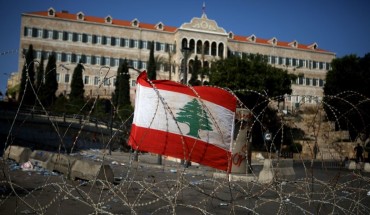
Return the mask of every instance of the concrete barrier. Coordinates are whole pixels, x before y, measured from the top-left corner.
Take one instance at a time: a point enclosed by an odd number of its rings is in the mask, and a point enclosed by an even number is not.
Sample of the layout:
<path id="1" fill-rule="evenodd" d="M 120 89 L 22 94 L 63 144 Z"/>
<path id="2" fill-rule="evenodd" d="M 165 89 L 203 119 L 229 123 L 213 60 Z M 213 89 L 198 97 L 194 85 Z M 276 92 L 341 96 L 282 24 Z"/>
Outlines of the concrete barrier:
<path id="1" fill-rule="evenodd" d="M 14 160 L 18 163 L 23 163 L 28 161 L 30 156 L 32 152 L 33 151 L 29 148 L 19 146 L 11 145 L 12 146 L 8 146 L 3 156 L 4 159 L 10 159 Z"/>
<path id="2" fill-rule="evenodd" d="M 258 182 L 263 183 L 271 183 L 274 179 L 278 181 L 283 181 L 285 180 L 290 181 L 295 179 L 295 172 L 293 168 L 293 160 L 291 159 L 281 159 L 277 160 L 265 159 L 263 168 L 259 174 Z"/>
<path id="3" fill-rule="evenodd" d="M 265 159 L 264 162 L 263 168 L 259 174 L 258 181 L 260 183 L 270 183 L 272 182 L 274 178 L 274 174 L 272 170 L 272 160 L 270 159 Z"/>
<path id="4" fill-rule="evenodd" d="M 72 166 L 71 171 L 70 178 L 72 179 L 76 179 L 93 180 L 97 179 L 98 180 L 102 180 L 107 181 L 113 183 L 114 181 L 114 176 L 113 171 L 109 165 L 104 165 L 104 164 L 92 161 L 84 160 L 76 160 Z"/>
<path id="5" fill-rule="evenodd" d="M 362 163 L 360 162 L 356 163 L 355 161 L 350 161 L 348 168 L 349 170 L 353 170 L 362 169 Z"/>
<path id="6" fill-rule="evenodd" d="M 364 172 L 370 172 L 370 163 L 365 163 L 364 166 Z"/>
<path id="7" fill-rule="evenodd" d="M 46 151 L 38 150 L 34 150 L 31 154 L 29 159 L 33 164 L 34 165 L 42 167 L 46 169 L 51 169 L 50 165 L 50 161 L 54 153 Z"/>
<path id="8" fill-rule="evenodd" d="M 70 177 L 71 169 L 74 163 L 74 162 L 78 159 L 67 155 L 57 153 L 53 153 L 47 165 L 47 169 L 51 170 L 52 171 L 56 171 L 65 175 L 65 177 L 69 178 Z"/>

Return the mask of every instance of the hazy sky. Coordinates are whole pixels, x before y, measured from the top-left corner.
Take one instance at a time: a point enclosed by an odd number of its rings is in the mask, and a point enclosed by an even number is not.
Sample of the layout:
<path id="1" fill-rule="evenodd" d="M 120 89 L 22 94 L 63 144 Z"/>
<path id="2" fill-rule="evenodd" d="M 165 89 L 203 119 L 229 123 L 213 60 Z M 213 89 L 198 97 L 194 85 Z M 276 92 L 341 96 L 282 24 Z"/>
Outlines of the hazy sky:
<path id="1" fill-rule="evenodd" d="M 216 21 L 220 27 L 224 28 L 227 32 L 231 31 L 236 35 L 248 36 L 253 34 L 259 37 L 267 39 L 275 37 L 279 40 L 288 42 L 296 40 L 302 44 L 311 44 L 316 42 L 320 48 L 333 52 L 339 57 L 350 54 L 355 54 L 361 57 L 370 52 L 370 0 L 337 0 L 333 1 L 325 0 L 216 0 L 209 1 L 197 0 L 138 0 L 132 1 L 120 0 L 0 0 L 0 20 L 1 24 L 0 45 L 0 91 L 5 93 L 7 75 L 18 70 L 18 53 L 20 37 L 20 23 L 21 13 L 39 11 L 45 11 L 52 6 L 57 11 L 66 10 L 73 14 L 81 11 L 86 15 L 105 17 L 110 14 L 113 19 L 130 20 L 137 18 L 140 22 L 156 24 L 160 21 L 166 25 L 177 27 L 195 17 L 200 17 L 202 13 L 202 6 L 204 1 L 206 6 L 205 10 L 208 18 Z"/>

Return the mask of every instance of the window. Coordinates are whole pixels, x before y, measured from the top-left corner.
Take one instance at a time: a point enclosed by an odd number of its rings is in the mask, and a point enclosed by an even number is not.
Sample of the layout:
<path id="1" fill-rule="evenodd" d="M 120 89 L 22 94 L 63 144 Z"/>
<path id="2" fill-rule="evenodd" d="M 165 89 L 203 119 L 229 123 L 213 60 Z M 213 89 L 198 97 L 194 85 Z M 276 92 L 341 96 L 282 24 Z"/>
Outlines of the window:
<path id="1" fill-rule="evenodd" d="M 108 57 L 106 58 L 105 59 L 105 64 L 106 66 L 110 66 L 110 58 Z"/>
<path id="2" fill-rule="evenodd" d="M 324 81 L 321 79 L 319 79 L 319 86 L 322 87 L 324 86 Z"/>
<path id="3" fill-rule="evenodd" d="M 136 85 L 136 80 L 131 80 L 131 87 L 135 87 Z"/>
<path id="4" fill-rule="evenodd" d="M 302 77 L 298 77 L 297 81 L 299 82 L 296 84 L 303 85 L 304 77 L 300 76 Z"/>
<path id="5" fill-rule="evenodd" d="M 101 36 L 97 36 L 96 38 L 97 40 L 97 44 L 101 44 L 102 42 L 102 37 Z"/>
<path id="6" fill-rule="evenodd" d="M 136 48 L 140 47 L 137 45 L 139 44 L 138 40 L 134 40 L 134 47 Z"/>
<path id="7" fill-rule="evenodd" d="M 82 34 L 78 34 L 77 37 L 78 42 L 82 42 Z"/>
<path id="8" fill-rule="evenodd" d="M 293 58 L 292 61 L 292 66 L 297 66 L 297 59 Z"/>
<path id="9" fill-rule="evenodd" d="M 86 56 L 86 64 L 91 64 L 91 56 Z"/>
<path id="10" fill-rule="evenodd" d="M 129 39 L 125 39 L 125 47 L 129 47 L 130 43 L 129 44 L 130 40 Z"/>
<path id="11" fill-rule="evenodd" d="M 32 36 L 32 28 L 27 28 L 27 36 Z"/>
<path id="12" fill-rule="evenodd" d="M 88 43 L 92 43 L 92 35 L 88 35 L 87 37 L 87 41 Z"/>
<path id="13" fill-rule="evenodd" d="M 160 44 L 160 51 L 165 51 L 165 44 L 161 43 Z"/>
<path id="14" fill-rule="evenodd" d="M 148 49 L 148 42 L 147 41 L 143 41 L 142 44 L 143 48 L 142 46 L 143 49 Z"/>
<path id="15" fill-rule="evenodd" d="M 58 40 L 63 40 L 63 32 L 58 32 Z"/>
<path id="16" fill-rule="evenodd" d="M 54 31 L 50 30 L 48 32 L 48 39 L 53 39 L 53 32 Z"/>
<path id="17" fill-rule="evenodd" d="M 146 62 L 142 62 L 142 69 L 147 69 L 147 63 Z"/>
<path id="18" fill-rule="evenodd" d="M 99 77 L 95 76 L 94 79 L 94 84 L 95 86 L 99 84 Z"/>
<path id="19" fill-rule="evenodd" d="M 101 65 L 101 57 L 96 57 L 96 61 L 95 64 L 100 65 Z"/>
<path id="20" fill-rule="evenodd" d="M 69 41 L 73 41 L 73 33 L 67 33 L 67 40 Z"/>
<path id="21" fill-rule="evenodd" d="M 79 55 L 76 55 L 76 62 L 79 63 L 80 63 L 81 57 L 80 53 Z"/>
<path id="22" fill-rule="evenodd" d="M 306 78 L 306 85 L 308 86 L 312 85 L 310 83 L 310 78 Z"/>
<path id="23" fill-rule="evenodd" d="M 58 61 L 60 62 L 62 59 L 62 54 L 61 53 L 58 53 L 56 54 L 57 60 Z"/>
<path id="24" fill-rule="evenodd" d="M 138 68 L 138 61 L 134 60 L 136 61 L 133 61 L 133 66 L 134 68 Z"/>
<path id="25" fill-rule="evenodd" d="M 278 59 L 278 61 L 277 61 L 279 65 L 282 65 L 283 63 L 283 58 L 281 57 L 277 57 Z"/>
<path id="26" fill-rule="evenodd" d="M 84 79 L 84 84 L 88 85 L 89 83 L 89 76 L 85 76 Z"/>
<path id="27" fill-rule="evenodd" d="M 286 58 L 281 58 L 282 60 L 282 65 L 286 65 Z"/>
<path id="28" fill-rule="evenodd" d="M 36 57 L 37 59 L 41 59 L 41 51 L 36 51 Z"/>
<path id="29" fill-rule="evenodd" d="M 56 76 L 57 82 L 60 83 L 60 73 L 57 73 Z"/>
<path id="30" fill-rule="evenodd" d="M 313 78 L 312 80 L 312 84 L 313 86 L 317 86 L 317 79 Z"/>
<path id="31" fill-rule="evenodd" d="M 116 46 L 120 46 L 120 38 L 116 38 L 115 41 L 116 39 Z"/>
<path id="32" fill-rule="evenodd" d="M 110 81 L 109 78 L 104 78 L 104 83 L 103 81 L 104 85 L 105 86 L 109 86 L 110 85 Z"/>
<path id="33" fill-rule="evenodd" d="M 67 83 L 69 83 L 69 78 L 70 80 L 69 74 L 65 74 L 65 78 L 64 82 Z"/>
<path id="34" fill-rule="evenodd" d="M 71 54 L 67 54 L 66 56 L 67 58 L 67 62 L 71 62 L 72 61 L 72 57 Z"/>
<path id="35" fill-rule="evenodd" d="M 38 29 L 38 36 L 36 37 L 41 38 L 42 38 L 43 34 L 43 30 L 42 29 Z"/>
<path id="36" fill-rule="evenodd" d="M 106 44 L 109 45 L 111 44 L 111 39 L 112 38 L 108 37 L 106 39 Z"/>
<path id="37" fill-rule="evenodd" d="M 114 59 L 114 66 L 119 66 L 119 59 Z"/>

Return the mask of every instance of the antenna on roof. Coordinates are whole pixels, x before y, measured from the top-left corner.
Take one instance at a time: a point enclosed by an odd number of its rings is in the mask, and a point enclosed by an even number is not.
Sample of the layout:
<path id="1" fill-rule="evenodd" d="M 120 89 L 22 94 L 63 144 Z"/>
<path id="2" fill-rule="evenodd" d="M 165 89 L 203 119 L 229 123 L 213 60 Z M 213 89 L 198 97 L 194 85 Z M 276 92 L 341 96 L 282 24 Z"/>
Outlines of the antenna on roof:
<path id="1" fill-rule="evenodd" d="M 206 15 L 205 11 L 206 7 L 205 2 L 203 2 L 202 9 L 202 17 L 206 17 Z"/>

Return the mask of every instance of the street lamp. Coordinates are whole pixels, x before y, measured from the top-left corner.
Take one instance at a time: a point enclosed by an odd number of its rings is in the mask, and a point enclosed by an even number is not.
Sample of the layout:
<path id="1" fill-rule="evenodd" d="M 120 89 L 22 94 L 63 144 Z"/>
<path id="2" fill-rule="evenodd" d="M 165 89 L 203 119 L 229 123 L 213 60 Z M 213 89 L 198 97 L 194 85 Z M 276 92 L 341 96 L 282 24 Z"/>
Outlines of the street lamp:
<path id="1" fill-rule="evenodd" d="M 191 49 L 192 48 L 190 48 L 185 45 L 184 45 L 181 51 L 182 51 L 184 58 L 184 62 L 183 66 L 184 66 L 183 70 L 184 74 L 183 75 L 183 79 L 182 83 L 186 85 L 187 85 L 187 67 L 188 67 L 187 63 L 188 59 Z"/>
<path id="2" fill-rule="evenodd" d="M 187 71 L 188 63 L 187 65 L 188 58 L 191 50 L 192 49 L 186 46 L 188 45 L 184 44 L 181 51 L 182 51 L 184 58 L 184 62 L 183 67 L 184 65 L 183 72 L 184 72 L 183 77 L 182 83 L 185 85 L 187 85 Z M 185 167 L 187 167 L 191 165 L 191 163 L 192 162 L 188 161 L 181 160 L 181 163 L 184 164 Z"/>

